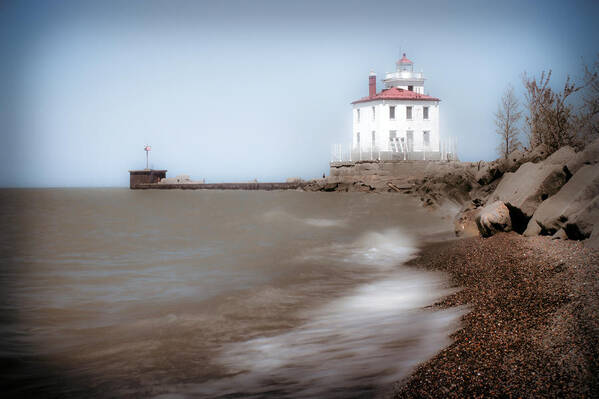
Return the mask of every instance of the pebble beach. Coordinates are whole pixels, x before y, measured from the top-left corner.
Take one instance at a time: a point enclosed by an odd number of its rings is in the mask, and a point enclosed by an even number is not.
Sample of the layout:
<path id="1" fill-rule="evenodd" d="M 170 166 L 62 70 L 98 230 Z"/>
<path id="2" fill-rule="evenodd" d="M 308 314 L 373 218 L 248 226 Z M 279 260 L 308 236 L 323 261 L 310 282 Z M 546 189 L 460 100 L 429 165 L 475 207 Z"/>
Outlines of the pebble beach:
<path id="1" fill-rule="evenodd" d="M 433 305 L 431 310 L 466 305 L 470 311 L 463 317 L 462 328 L 452 335 L 453 343 L 427 362 L 419 366 L 410 377 L 396 383 L 392 396 L 396 398 L 432 397 L 454 398 L 473 397 L 599 397 L 599 254 L 585 247 L 581 242 L 557 240 L 545 237 L 526 238 L 514 233 L 502 233 L 486 239 L 476 237 L 432 244 L 422 248 L 421 255 L 408 264 L 412 267 L 446 272 L 450 277 L 451 284 L 459 290 Z"/>

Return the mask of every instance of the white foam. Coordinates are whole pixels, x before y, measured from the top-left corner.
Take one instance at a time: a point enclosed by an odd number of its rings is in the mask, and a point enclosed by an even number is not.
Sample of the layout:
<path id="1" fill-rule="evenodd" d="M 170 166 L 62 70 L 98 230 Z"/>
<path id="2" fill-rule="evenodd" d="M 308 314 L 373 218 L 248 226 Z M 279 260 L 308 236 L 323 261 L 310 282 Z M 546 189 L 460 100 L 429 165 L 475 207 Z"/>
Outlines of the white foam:
<path id="1" fill-rule="evenodd" d="M 350 295 L 336 300 L 310 313 L 309 321 L 297 328 L 279 335 L 259 338 L 231 345 L 223 352 L 218 360 L 237 376 L 190 388 L 189 393 L 208 395 L 224 395 L 237 392 L 250 397 L 283 386 L 288 393 L 278 396 L 303 397 L 326 396 L 331 393 L 345 390 L 355 393 L 373 386 L 383 387 L 406 376 L 415 365 L 428 359 L 449 343 L 449 334 L 454 331 L 464 310 L 425 311 L 421 308 L 450 293 L 444 286 L 444 277 L 439 274 L 405 269 L 394 274 L 393 278 L 357 287 Z"/>
<path id="2" fill-rule="evenodd" d="M 266 221 L 270 223 L 281 222 L 303 224 L 316 227 L 341 227 L 346 226 L 347 222 L 345 220 L 325 218 L 301 218 L 282 210 L 271 210 L 264 213 L 263 216 Z"/>
<path id="3" fill-rule="evenodd" d="M 343 226 L 347 223 L 346 222 L 342 220 L 331 219 L 317 218 L 319 219 L 313 218 L 306 218 L 308 219 L 303 219 L 303 223 L 304 223 L 308 225 L 319 227 L 338 227 Z"/>
<path id="4" fill-rule="evenodd" d="M 339 264 L 362 265 L 374 266 L 380 268 L 388 268 L 399 264 L 406 261 L 415 255 L 417 251 L 412 238 L 397 228 L 393 228 L 378 232 L 368 232 L 363 234 L 354 241 L 349 243 L 335 243 L 310 250 L 304 255 L 304 259 L 314 262 L 323 262 L 329 264 Z"/>

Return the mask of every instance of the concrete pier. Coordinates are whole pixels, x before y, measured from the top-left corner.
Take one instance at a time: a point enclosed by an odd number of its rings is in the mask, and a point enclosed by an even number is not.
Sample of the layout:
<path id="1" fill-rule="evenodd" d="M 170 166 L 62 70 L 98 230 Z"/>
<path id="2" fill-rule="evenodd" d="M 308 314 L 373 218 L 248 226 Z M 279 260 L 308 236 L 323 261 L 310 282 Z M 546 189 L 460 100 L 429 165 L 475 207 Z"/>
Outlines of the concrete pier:
<path id="1" fill-rule="evenodd" d="M 178 184 L 160 183 L 138 183 L 130 187 L 132 189 L 157 189 L 161 190 L 176 189 L 199 190 L 203 189 L 208 190 L 292 190 L 302 187 L 305 183 L 267 182 L 261 183 L 250 182 L 246 183 L 182 183 Z"/>
<path id="2" fill-rule="evenodd" d="M 287 182 L 265 182 L 217 183 L 203 183 L 190 181 L 186 175 L 185 182 L 179 182 L 179 178 L 173 179 L 166 179 L 166 174 L 167 170 L 163 170 L 143 169 L 144 170 L 130 170 L 130 189 L 142 190 L 153 189 L 165 190 L 172 189 L 177 189 L 198 190 L 202 189 L 209 190 L 291 190 L 303 187 L 306 183 L 301 181 Z M 161 183 L 162 178 L 166 180 Z M 177 182 L 167 182 L 170 180 Z"/>

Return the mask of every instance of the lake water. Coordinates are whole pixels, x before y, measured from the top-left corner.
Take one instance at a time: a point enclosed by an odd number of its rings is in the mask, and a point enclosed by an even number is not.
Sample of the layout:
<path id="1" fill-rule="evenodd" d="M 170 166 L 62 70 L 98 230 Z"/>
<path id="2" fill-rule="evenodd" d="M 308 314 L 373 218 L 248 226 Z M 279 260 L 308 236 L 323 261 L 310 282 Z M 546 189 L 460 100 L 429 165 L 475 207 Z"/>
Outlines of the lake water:
<path id="1" fill-rule="evenodd" d="M 449 343 L 449 334 L 457 328 L 462 309 L 435 311 L 424 308 L 449 292 L 445 276 L 402 266 L 424 241 L 450 236 L 450 223 L 427 211 L 410 197 L 388 194 L 221 191 L 133 191 L 126 189 L 36 189 L 0 191 L 2 229 L 0 233 L 1 329 L 2 390 L 16 397 L 368 397 L 386 395 L 393 384 Z"/>

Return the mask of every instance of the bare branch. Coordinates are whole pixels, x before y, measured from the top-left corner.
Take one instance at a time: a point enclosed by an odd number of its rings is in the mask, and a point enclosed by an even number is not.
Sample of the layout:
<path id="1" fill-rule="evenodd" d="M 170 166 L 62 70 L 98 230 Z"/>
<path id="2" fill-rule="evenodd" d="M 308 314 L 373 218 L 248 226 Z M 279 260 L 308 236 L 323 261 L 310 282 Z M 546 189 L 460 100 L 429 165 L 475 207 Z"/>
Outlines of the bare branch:
<path id="1" fill-rule="evenodd" d="M 508 85 L 500 101 L 498 110 L 495 114 L 496 133 L 500 136 L 500 143 L 498 149 L 500 155 L 507 159 L 508 155 L 513 151 L 517 149 L 521 146 L 518 136 L 520 131 L 518 127 L 518 123 L 521 118 L 522 113 L 519 108 L 520 108 L 519 103 L 514 93 L 514 88 Z"/>
<path id="2" fill-rule="evenodd" d="M 576 117 L 573 112 L 572 106 L 569 102 L 569 97 L 580 90 L 583 86 L 577 86 L 568 76 L 561 92 L 554 92 L 549 85 L 551 74 L 551 69 L 546 74 L 543 70 L 538 82 L 535 77 L 529 78 L 525 73 L 523 77 L 523 83 L 526 90 L 526 98 L 528 113 L 525 119 L 528 129 L 529 145 L 534 147 L 540 144 L 545 144 L 551 153 L 565 145 L 577 146 L 580 144 L 576 131 Z"/>

